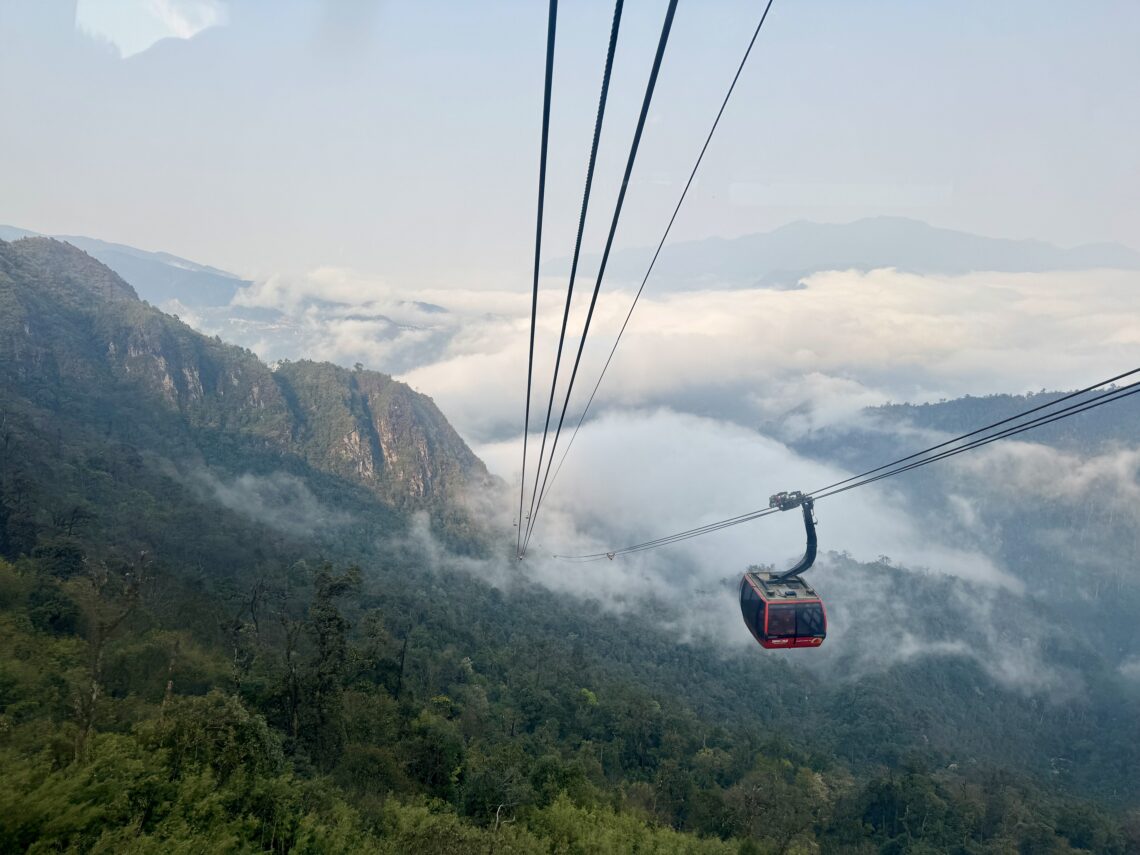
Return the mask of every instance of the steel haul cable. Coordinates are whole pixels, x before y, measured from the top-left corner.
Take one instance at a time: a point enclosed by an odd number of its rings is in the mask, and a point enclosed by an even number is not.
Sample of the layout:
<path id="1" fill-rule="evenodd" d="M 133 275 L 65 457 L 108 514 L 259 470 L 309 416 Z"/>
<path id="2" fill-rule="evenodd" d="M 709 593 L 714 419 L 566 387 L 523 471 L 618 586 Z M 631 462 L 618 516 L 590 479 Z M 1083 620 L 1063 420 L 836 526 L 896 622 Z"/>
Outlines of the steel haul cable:
<path id="1" fill-rule="evenodd" d="M 1030 423 L 1007 429 L 999 434 L 981 438 L 969 444 L 856 483 L 822 494 L 812 493 L 806 494 L 818 500 L 860 486 L 952 456 L 1009 436 L 1015 435 L 1051 422 L 1077 414 L 1140 392 L 1140 382 L 1107 392 L 1091 400 L 1067 409 L 1073 411 L 1046 415 Z M 615 551 L 575 557 L 555 556 L 560 558 L 579 561 L 592 561 L 668 545 L 750 521 L 777 512 L 776 508 L 766 508 L 738 516 Z"/>
<path id="2" fill-rule="evenodd" d="M 678 0 L 670 0 L 666 13 L 626 166 L 616 203 L 613 217 L 599 266 L 597 276 L 561 412 L 549 459 L 553 461 L 587 338 L 594 311 L 607 265 L 646 121 L 675 14 Z M 525 554 L 541 505 L 539 500 L 530 516 L 526 535 L 523 540 L 522 553 Z M 536 491 L 540 499 L 545 486 L 545 477 L 542 487 Z M 546 474 L 550 473 L 551 466 L 547 465 Z"/>
<path id="3" fill-rule="evenodd" d="M 1140 392 L 1140 382 L 1124 387 L 1107 392 L 1090 401 L 1075 405 L 1060 413 L 1043 416 L 1030 423 L 1013 427 L 998 434 L 980 438 L 971 443 L 913 463 L 829 492 L 820 494 L 815 493 L 805 494 L 820 499 L 880 480 L 990 443 L 1100 406 Z M 773 508 L 766 508 L 690 530 L 611 552 L 576 557 L 572 560 L 595 560 L 664 546 L 743 523 L 778 511 Z"/>
<path id="4" fill-rule="evenodd" d="M 516 556 L 521 547 L 523 512 L 526 473 L 527 439 L 529 432 L 529 424 L 534 356 L 542 230 L 547 163 L 554 52 L 557 14 L 557 0 L 550 0 L 549 6 L 543 113 L 540 155 L 540 165 L 532 299 L 525 416 L 524 425 L 524 440 L 516 549 Z"/>
<path id="5" fill-rule="evenodd" d="M 616 0 L 615 4 L 607 55 L 604 69 L 591 149 L 589 158 L 580 216 L 556 357 L 542 439 L 535 476 L 535 486 L 527 519 L 534 515 L 539 479 L 542 473 L 545 450 L 560 367 L 587 214 L 611 77 L 624 0 Z M 522 496 L 520 492 L 520 538 L 522 517 Z M 517 546 L 517 555 L 521 558 L 521 551 Z M 535 283 L 537 288 L 537 266 Z"/>
<path id="6" fill-rule="evenodd" d="M 1111 388 L 1090 399 L 1053 412 L 1048 412 L 1022 424 L 1016 424 L 994 434 L 978 435 L 1064 402 L 1122 378 L 1140 373 L 1140 369 L 1135 369 L 1007 418 L 858 475 L 805 494 L 819 500 L 923 466 L 1093 409 L 1140 393 L 1140 380 L 1118 388 Z M 579 556 L 554 556 L 563 560 L 580 561 L 593 561 L 660 547 L 707 534 L 778 512 L 776 508 L 765 508 L 621 549 Z M 951 448 L 946 448 L 976 435 L 971 442 Z M 947 449 L 931 456 L 922 456 L 941 448 Z"/>
<path id="7" fill-rule="evenodd" d="M 1140 381 L 1105 393 L 1090 401 L 1077 404 L 1056 413 L 1040 417 L 1027 424 L 1012 427 L 993 435 L 985 436 L 966 445 L 945 451 L 939 454 L 839 488 L 818 494 L 811 494 L 817 498 L 825 498 L 895 475 L 984 446 L 998 440 L 1010 437 L 1069 417 L 1130 396 L 1140 392 Z"/>
<path id="8" fill-rule="evenodd" d="M 602 383 L 639 300 L 678 215 L 742 73 L 770 10 L 773 0 L 769 0 L 755 29 L 688 178 L 628 311 L 604 365 L 548 485 L 539 500 L 544 499 L 556 480 Z"/>
<path id="9" fill-rule="evenodd" d="M 927 448 L 901 459 L 832 484 L 813 492 L 814 495 L 865 477 L 903 462 L 917 458 L 930 452 L 953 444 L 960 441 L 1056 405 L 1133 375 L 1140 373 L 1140 367 L 1120 374 L 1101 382 L 1070 393 L 1046 403 L 952 439 Z"/>

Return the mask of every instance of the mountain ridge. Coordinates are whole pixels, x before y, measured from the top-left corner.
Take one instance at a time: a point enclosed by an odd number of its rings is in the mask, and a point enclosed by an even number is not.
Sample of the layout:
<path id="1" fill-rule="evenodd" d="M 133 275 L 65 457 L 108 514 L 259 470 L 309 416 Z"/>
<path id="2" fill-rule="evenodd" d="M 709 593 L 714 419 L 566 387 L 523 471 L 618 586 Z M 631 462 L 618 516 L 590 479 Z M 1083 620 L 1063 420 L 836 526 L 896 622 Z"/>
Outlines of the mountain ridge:
<path id="1" fill-rule="evenodd" d="M 70 403 L 73 417 L 100 417 L 99 395 L 122 396 L 135 412 L 134 433 L 153 432 L 150 444 L 159 449 L 176 434 L 191 447 L 212 449 L 217 435 L 299 460 L 316 471 L 355 482 L 396 510 L 438 509 L 456 500 L 470 485 L 490 479 L 486 469 L 430 399 L 385 374 L 305 361 L 283 363 L 273 369 L 247 350 L 198 333 L 180 321 L 142 302 L 130 284 L 88 254 L 66 243 L 38 236 L 0 245 L 0 370 L 0 379 L 13 397 L 52 412 L 62 397 Z M 45 388 L 47 378 L 58 388 Z"/>
<path id="2" fill-rule="evenodd" d="M 825 270 L 896 268 L 907 272 L 956 275 L 981 271 L 1008 272 L 1035 272 L 1105 268 L 1140 270 L 1140 252 L 1118 243 L 1095 243 L 1063 248 L 1041 240 L 993 238 L 935 226 L 908 218 L 883 216 L 842 223 L 819 223 L 801 220 L 764 232 L 729 238 L 714 237 L 666 244 L 654 268 L 653 280 L 658 288 L 741 287 L 793 288 L 807 275 Z M 614 251 L 606 270 L 613 279 L 641 280 L 653 252 L 649 246 Z M 568 259 L 556 259 L 545 264 L 547 273 L 560 273 L 568 269 Z M 597 269 L 598 257 L 588 256 L 582 260 L 583 270 Z"/>
<path id="3" fill-rule="evenodd" d="M 0 240 L 12 241 L 30 237 L 49 237 L 69 243 L 84 251 L 104 264 L 133 286 L 142 298 L 156 305 L 175 300 L 188 307 L 220 306 L 229 304 L 238 291 L 251 283 L 234 274 L 163 251 L 148 251 L 124 244 L 78 235 L 47 235 L 18 227 L 0 224 Z"/>

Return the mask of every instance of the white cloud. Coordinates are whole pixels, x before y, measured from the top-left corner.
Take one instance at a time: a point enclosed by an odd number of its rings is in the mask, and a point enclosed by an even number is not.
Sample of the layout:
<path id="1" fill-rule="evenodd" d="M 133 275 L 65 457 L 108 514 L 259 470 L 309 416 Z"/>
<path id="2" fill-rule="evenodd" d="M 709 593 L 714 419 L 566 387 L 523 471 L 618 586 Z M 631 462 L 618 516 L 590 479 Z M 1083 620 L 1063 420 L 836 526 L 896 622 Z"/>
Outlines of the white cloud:
<path id="1" fill-rule="evenodd" d="M 967 657 L 1000 684 L 1023 691 L 1063 695 L 1080 685 L 1080 678 L 1049 662 L 1042 656 L 1042 644 L 1053 628 L 1036 617 L 1020 586 L 980 552 L 932 543 L 891 495 L 871 490 L 858 502 L 826 504 L 820 529 L 824 549 L 841 542 L 873 559 L 880 548 L 905 561 L 921 560 L 932 566 L 909 591 L 927 593 L 920 603 L 897 585 L 897 570 L 856 564 L 851 558 L 822 553 L 809 578 L 829 606 L 829 643 L 809 657 L 792 657 L 787 664 L 844 680 L 923 657 Z M 789 564 L 803 549 L 803 528 L 796 513 L 769 518 L 677 547 L 589 563 L 570 563 L 551 557 L 551 542 L 601 549 L 610 533 L 626 528 L 653 535 L 694 521 L 675 492 L 659 493 L 665 475 L 640 485 L 599 481 L 590 496 L 590 513 L 554 502 L 525 561 L 517 562 L 505 554 L 489 561 L 449 555 L 432 535 L 425 516 L 413 528 L 409 539 L 431 557 L 430 565 L 466 571 L 502 588 L 538 583 L 558 596 L 581 598 L 584 607 L 647 616 L 681 643 L 699 640 L 755 656 L 755 644 L 740 619 L 737 591 L 741 573 L 751 563 Z M 717 491 L 730 484 L 693 473 L 714 460 L 684 459 L 673 453 L 703 432 L 723 449 L 724 458 L 735 457 L 748 441 L 741 430 L 674 413 L 656 412 L 639 419 L 630 414 L 609 416 L 603 433 L 628 453 L 630 448 L 647 457 L 666 455 L 676 478 L 688 480 L 691 501 L 710 518 L 726 515 L 733 502 L 755 498 Z M 778 443 L 762 440 L 762 451 L 738 459 L 739 465 L 778 478 L 780 468 L 829 478 L 835 471 L 794 457 Z M 501 490 L 477 496 L 480 517 L 508 532 L 515 493 Z M 504 446 L 480 449 L 491 459 L 513 457 L 513 450 Z M 648 421 L 657 424 L 653 437 L 645 436 Z M 975 582 L 948 579 L 946 574 L 966 576 Z M 593 464 L 604 457 L 595 447 Z M 932 606 L 938 619 L 931 625 Z"/>
<path id="2" fill-rule="evenodd" d="M 879 270 L 815 274 L 799 290 L 712 290 L 643 298 L 599 395 L 598 408 L 661 405 L 749 424 L 785 418 L 788 427 L 807 427 L 844 421 L 869 404 L 1048 388 L 1073 388 L 1140 359 L 1140 327 L 1134 305 L 1137 273 L 1115 272 L 926 276 Z M 527 361 L 528 301 L 520 298 L 513 307 L 502 300 L 481 315 L 469 311 L 463 318 L 462 337 L 450 342 L 434 361 L 403 372 L 406 379 L 433 396 L 467 434 L 479 440 L 517 429 Z M 612 292 L 600 299 L 574 398 L 579 407 L 590 390 L 628 307 L 629 292 Z M 539 309 L 537 388 L 547 390 L 561 312 L 556 300 L 550 298 Z M 463 291 L 464 302 L 482 296 Z"/>
<path id="3" fill-rule="evenodd" d="M 1001 544 L 1003 528 L 1018 551 L 1036 548 L 1045 558 L 1032 568 L 1036 588 L 1062 592 L 1080 601 L 1093 602 L 1132 590 L 1140 581 L 1140 567 L 1134 557 L 1140 553 L 1140 447 L 1109 447 L 1101 452 L 1081 454 L 1026 442 L 1006 441 L 957 458 L 957 464 L 946 471 L 944 481 L 955 491 L 970 492 L 987 524 L 963 529 L 964 536 L 979 540 L 986 538 L 996 545 Z M 1019 530 L 1028 514 L 1032 514 L 1032 544 Z"/>
<path id="4" fill-rule="evenodd" d="M 146 50 L 159 40 L 166 38 L 188 39 L 211 27 L 225 25 L 228 20 L 228 7 L 222 0 L 79 0 L 76 9 L 76 26 L 83 31 L 113 43 L 122 57 L 128 57 Z"/>
<path id="5" fill-rule="evenodd" d="M 970 394 L 1075 387 L 1140 357 L 1140 325 L 1133 305 L 1139 274 L 1122 271 L 924 276 L 889 270 L 816 273 L 799 290 L 707 290 L 643 297 L 599 396 L 597 407 L 661 405 L 750 424 L 778 417 L 803 427 L 844 421 L 865 406 L 890 400 L 921 401 Z M 300 277 L 270 276 L 238 294 L 236 305 L 281 308 L 304 333 L 305 354 L 392 371 L 435 397 L 463 431 L 479 441 L 517 430 L 527 359 L 530 301 L 526 293 L 456 289 L 410 289 L 341 269 L 324 268 Z M 589 392 L 629 306 L 630 291 L 602 293 L 576 387 L 579 406 Z M 548 389 L 562 311 L 561 282 L 545 281 L 538 319 L 536 366 L 538 396 Z M 585 299 L 574 308 L 566 362 L 573 360 Z M 360 320 L 362 315 L 382 317 L 389 326 Z M 444 307 L 448 311 L 424 310 L 425 303 Z"/>
<path id="6" fill-rule="evenodd" d="M 1119 667 L 1119 672 L 1127 679 L 1133 681 L 1140 682 L 1140 656 L 1134 656 L 1125 660 Z"/>
<path id="7" fill-rule="evenodd" d="M 218 0 L 150 0 L 149 7 L 154 15 L 165 25 L 172 36 L 187 39 L 208 28 L 224 24 L 227 19 L 227 8 Z"/>
<path id="8" fill-rule="evenodd" d="M 196 469 L 184 479 L 204 497 L 212 498 L 228 509 L 287 534 L 298 536 L 308 536 L 319 530 L 338 527 L 352 521 L 348 515 L 324 507 L 302 478 L 282 472 L 264 476 L 248 473 L 226 480 L 205 469 Z"/>
<path id="9" fill-rule="evenodd" d="M 962 464 L 966 471 L 989 480 L 998 489 L 1007 494 L 1030 493 L 1034 498 L 1063 499 L 1079 502 L 1098 497 L 1101 503 L 1111 503 L 1118 514 L 1133 515 L 1140 525 L 1140 449 L 1126 449 L 1090 456 L 1081 455 L 1027 442 L 1008 441 L 988 447 L 976 455 L 965 455 Z"/>
<path id="10" fill-rule="evenodd" d="M 1126 345 L 1137 325 L 1132 301 L 1138 274 L 1118 271 L 924 276 L 887 270 L 814 274 L 799 290 L 709 290 L 643 298 L 593 415 L 577 442 L 543 524 L 543 537 L 554 547 L 558 531 L 585 527 L 596 533 L 596 548 L 636 541 L 765 505 L 768 492 L 788 488 L 812 489 L 843 476 L 795 456 L 754 429 L 775 420 L 786 435 L 800 428 L 847 422 L 869 404 L 1035 388 L 1070 388 L 1140 359 L 1140 343 Z M 509 481 L 517 480 L 530 310 L 528 294 L 499 291 L 409 291 L 350 271 L 326 267 L 306 277 L 267 279 L 239 295 L 239 303 L 287 309 L 305 332 L 306 355 L 384 368 L 384 361 L 410 366 L 399 375 L 432 397 L 494 470 Z M 843 496 L 828 502 L 853 508 L 835 517 L 859 521 L 831 532 L 834 546 L 872 559 L 881 554 L 970 578 L 1001 579 L 1004 575 L 983 557 L 936 545 L 901 508 Z M 540 307 L 532 426 L 542 425 L 562 307 L 550 280 Z M 576 400 L 583 401 L 627 308 L 629 295 L 619 291 L 600 300 Z M 726 567 L 753 561 L 742 530 L 716 537 Z M 954 507 L 957 532 L 970 531 L 979 543 L 988 534 L 965 498 Z M 578 413 L 572 410 L 561 442 L 564 449 Z M 790 556 L 798 536 L 795 525 L 785 553 Z M 597 551 L 575 536 L 576 551 Z M 317 296 L 338 305 L 313 303 Z M 573 360 L 573 340 L 564 359 Z"/>
<path id="11" fill-rule="evenodd" d="M 766 506 L 769 493 L 782 489 L 815 489 L 850 474 L 799 456 L 757 428 L 775 422 L 785 437 L 813 427 L 851 423 L 864 407 L 885 402 L 935 400 L 969 394 L 1077 387 L 1140 360 L 1134 297 L 1137 273 L 1115 272 L 925 276 L 880 270 L 815 274 L 798 290 L 710 290 L 643 297 L 589 422 L 543 509 L 527 561 L 468 562 L 466 568 L 497 584 L 510 584 L 521 573 L 556 592 L 585 597 L 616 611 L 664 603 L 663 617 L 681 637 L 710 637 L 736 646 L 751 643 L 738 618 L 735 582 L 752 563 L 791 564 L 803 550 L 803 528 L 796 514 L 781 514 L 671 547 L 611 561 L 570 565 L 550 555 L 600 552 Z M 1049 628 L 1021 625 L 1018 637 L 999 636 L 987 623 L 1000 602 L 1026 602 L 1022 585 L 996 557 L 1001 526 L 985 511 L 994 498 L 983 486 L 996 478 L 1002 489 L 1093 491 L 1111 481 L 1124 497 L 1135 487 L 1136 455 L 1091 461 L 1020 442 L 947 463 L 947 514 L 941 520 L 906 503 L 890 481 L 831 498 L 819 505 L 821 547 L 872 562 L 884 553 L 899 565 L 974 583 L 977 607 L 966 611 L 972 641 L 928 635 L 905 603 L 893 614 L 873 586 L 859 587 L 825 556 L 811 579 L 824 596 L 837 604 L 832 627 L 836 651 L 856 647 L 858 668 L 927 655 L 969 655 L 998 680 L 1032 690 L 1056 688 L 1059 676 L 1038 653 Z M 282 308 L 304 333 L 306 355 L 381 368 L 398 365 L 397 375 L 433 397 L 492 470 L 517 487 L 530 311 L 529 295 L 502 291 L 414 290 L 329 267 L 304 278 L 265 280 L 240 297 L 245 304 Z M 562 308 L 553 279 L 540 302 L 532 427 L 542 424 Z M 583 401 L 628 309 L 629 291 L 602 295 L 578 384 Z M 479 515 L 509 533 L 516 494 L 486 500 Z M 903 627 L 888 652 L 858 640 L 873 621 Z M 927 445 L 931 435 L 915 430 L 906 447 Z M 570 339 L 565 360 L 572 360 L 577 341 Z M 1055 483 L 1040 478 L 1042 472 L 1059 473 Z M 827 652 L 824 668 L 840 661 Z"/>
<path id="12" fill-rule="evenodd" d="M 801 457 L 778 442 L 732 424 L 664 410 L 611 414 L 583 431 L 574 450 L 574 466 L 568 464 L 551 489 L 537 524 L 531 552 L 539 557 L 557 553 L 580 554 L 605 551 L 766 507 L 770 493 L 783 489 L 812 490 L 846 477 L 845 471 Z M 768 517 L 664 549 L 611 562 L 581 565 L 550 564 L 550 585 L 593 590 L 603 590 L 618 576 L 641 573 L 670 580 L 688 593 L 717 586 L 720 580 L 754 563 L 792 564 L 804 549 L 803 525 L 797 512 Z M 884 553 L 901 563 L 1019 591 L 1021 584 L 977 551 L 938 543 L 910 517 L 904 503 L 889 490 L 871 487 L 828 499 L 817 507 L 821 550 L 849 551 L 855 558 L 871 562 Z M 477 446 L 477 454 L 516 484 L 521 451 L 517 441 Z M 828 581 L 821 575 L 820 587 L 826 589 Z"/>
<path id="13" fill-rule="evenodd" d="M 1041 646 L 1053 629 L 1034 617 L 1025 600 L 1007 590 L 982 586 L 942 586 L 934 582 L 911 590 L 927 590 L 935 602 L 915 602 L 900 592 L 881 571 L 825 560 L 823 571 L 831 570 L 836 578 L 828 597 L 829 627 L 828 641 L 815 667 L 838 670 L 845 678 L 926 657 L 962 657 L 974 660 L 989 676 L 1004 685 L 1028 692 L 1072 693 L 1080 685 L 1078 677 L 1045 660 Z M 939 613 L 952 616 L 949 633 L 937 620 Z"/>

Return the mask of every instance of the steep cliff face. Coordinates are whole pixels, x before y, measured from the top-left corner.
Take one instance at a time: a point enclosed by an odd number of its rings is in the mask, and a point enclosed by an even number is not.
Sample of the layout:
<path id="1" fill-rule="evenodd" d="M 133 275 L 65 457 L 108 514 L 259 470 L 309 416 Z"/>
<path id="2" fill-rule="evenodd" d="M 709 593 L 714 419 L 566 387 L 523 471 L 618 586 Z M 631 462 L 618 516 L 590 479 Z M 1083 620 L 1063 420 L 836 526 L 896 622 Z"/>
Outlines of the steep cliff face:
<path id="1" fill-rule="evenodd" d="M 303 462 L 315 470 L 356 482 L 396 509 L 433 508 L 456 496 L 468 484 L 490 477 L 431 400 L 383 374 L 305 361 L 269 368 L 248 351 L 196 333 L 186 325 L 139 300 L 133 290 L 106 267 L 71 245 L 41 237 L 0 244 L 0 379 L 6 394 L 35 404 L 41 415 L 108 420 L 109 429 L 129 433 L 133 442 L 165 451 L 193 449 L 219 465 L 227 464 L 226 451 L 238 444 Z"/>
<path id="2" fill-rule="evenodd" d="M 396 506 L 415 506 L 454 494 L 463 484 L 488 478 L 485 467 L 457 435 L 430 399 L 383 374 L 366 371 L 351 371 L 331 364 L 303 361 L 280 364 L 272 374 L 289 407 L 290 445 L 322 468 L 370 485 Z"/>

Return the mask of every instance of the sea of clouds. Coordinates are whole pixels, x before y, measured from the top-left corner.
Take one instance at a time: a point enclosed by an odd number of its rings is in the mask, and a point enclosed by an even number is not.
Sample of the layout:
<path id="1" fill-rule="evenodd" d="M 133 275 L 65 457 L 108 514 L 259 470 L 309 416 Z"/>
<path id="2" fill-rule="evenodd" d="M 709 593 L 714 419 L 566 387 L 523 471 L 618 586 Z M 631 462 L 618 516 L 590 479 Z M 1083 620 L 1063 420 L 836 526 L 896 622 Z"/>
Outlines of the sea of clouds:
<path id="1" fill-rule="evenodd" d="M 1134 308 L 1140 273 L 1125 271 L 927 275 L 882 270 L 816 272 L 793 289 L 708 289 L 642 296 L 593 408 L 538 517 L 527 566 L 529 577 L 559 592 L 588 596 L 618 611 L 667 590 L 676 603 L 700 604 L 678 618 L 681 632 L 743 643 L 730 580 L 751 563 L 791 564 L 804 547 L 798 514 L 778 515 L 655 552 L 575 565 L 551 557 L 604 551 L 761 508 L 775 490 L 819 488 L 851 473 L 798 454 L 785 442 L 812 429 L 865 424 L 864 408 L 892 401 L 922 402 L 993 393 L 1075 388 L 1140 364 L 1140 321 Z M 278 313 L 274 324 L 251 325 L 239 341 L 269 359 L 306 357 L 387 370 L 431 397 L 508 488 L 472 501 L 505 533 L 504 551 L 513 550 L 530 323 L 530 294 L 516 290 L 416 289 L 328 267 L 303 276 L 273 276 L 241 291 L 234 304 Z M 1090 461 L 1022 441 L 946 462 L 949 518 L 934 529 L 891 481 L 831 498 L 819 505 L 821 547 L 867 563 L 888 555 L 894 564 L 957 578 L 991 591 L 989 609 L 999 596 L 1025 596 L 1025 582 L 1001 565 L 991 547 L 1002 534 L 976 512 L 974 494 L 994 471 L 1025 494 L 1061 491 L 1091 496 L 1108 479 L 1122 498 L 1140 491 L 1135 450 Z M 560 447 L 560 455 L 631 303 L 632 288 L 604 291 L 596 310 Z M 529 482 L 545 416 L 565 291 L 563 281 L 545 280 L 538 313 Z M 1042 687 L 1052 679 L 1037 653 L 1040 628 L 1027 627 L 1017 644 L 985 644 L 987 669 L 1005 681 Z M 954 653 L 961 648 L 911 635 L 893 650 L 895 657 Z M 861 593 L 826 573 L 827 558 L 813 580 L 822 593 L 858 599 Z M 576 350 L 588 292 L 573 304 L 563 378 Z M 929 443 L 934 433 L 898 429 L 899 457 Z M 475 561 L 470 569 L 502 584 L 512 574 L 501 563 Z M 555 421 L 565 389 L 564 378 L 555 396 Z M 208 319 L 187 318 L 210 331 Z"/>

